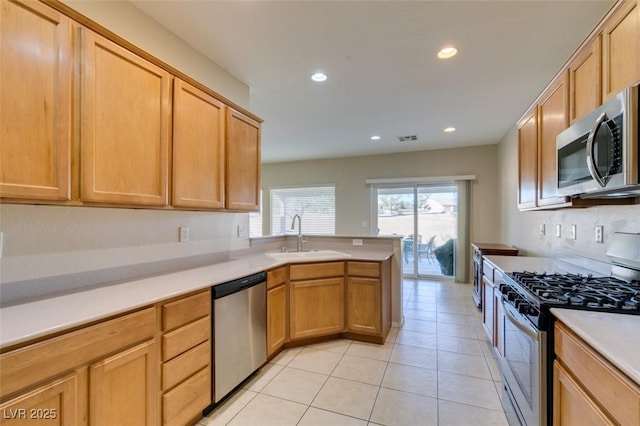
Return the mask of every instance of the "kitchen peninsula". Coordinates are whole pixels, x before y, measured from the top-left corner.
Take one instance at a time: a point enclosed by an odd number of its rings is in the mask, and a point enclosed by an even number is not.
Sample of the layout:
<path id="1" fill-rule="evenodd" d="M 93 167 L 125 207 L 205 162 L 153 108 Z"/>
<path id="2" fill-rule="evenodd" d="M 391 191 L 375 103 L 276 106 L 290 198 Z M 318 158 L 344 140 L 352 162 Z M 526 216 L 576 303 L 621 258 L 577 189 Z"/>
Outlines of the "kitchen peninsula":
<path id="1" fill-rule="evenodd" d="M 399 238 L 382 238 L 375 242 L 387 247 L 364 250 L 318 250 L 310 256 L 280 260 L 265 252 L 243 253 L 216 264 L 63 294 L 53 295 L 0 308 L 0 358 L 2 409 L 13 410 L 56 396 L 62 402 L 55 408 L 71 418 L 82 415 L 85 408 L 108 419 L 119 413 L 99 395 L 118 395 L 117 377 L 129 377 L 134 369 L 142 381 L 134 385 L 148 389 L 121 406 L 124 413 L 138 413 L 140 406 L 147 406 L 147 420 L 154 422 L 161 417 L 164 423 L 187 422 L 197 418 L 210 402 L 211 379 L 216 367 L 210 365 L 212 311 L 209 287 L 255 272 L 285 270 L 284 281 L 288 287 L 288 270 L 306 266 L 322 270 L 331 265 L 340 266 L 338 306 L 317 307 L 341 313 L 338 327 L 327 333 L 322 331 L 290 336 L 298 345 L 307 338 L 328 338 L 346 333 L 352 339 L 383 342 L 391 324 L 392 274 L 395 247 L 399 247 Z M 358 303 L 377 301 L 378 321 L 363 327 L 360 323 Z M 291 331 L 295 322 L 307 324 L 302 311 L 292 311 Z M 285 236 L 269 242 L 280 245 L 288 243 Z M 272 357 L 287 342 L 286 338 L 278 348 L 269 350 Z M 94 386 L 105 386 L 101 394 L 95 393 Z M 90 398 L 88 408 L 79 402 L 84 398 Z M 363 241 L 366 249 L 376 237 Z M 349 297 L 353 290 L 363 297 Z M 291 291 L 292 310 L 296 299 Z M 286 297 L 283 306 L 290 305 Z M 197 399 L 188 397 L 195 392 Z"/>

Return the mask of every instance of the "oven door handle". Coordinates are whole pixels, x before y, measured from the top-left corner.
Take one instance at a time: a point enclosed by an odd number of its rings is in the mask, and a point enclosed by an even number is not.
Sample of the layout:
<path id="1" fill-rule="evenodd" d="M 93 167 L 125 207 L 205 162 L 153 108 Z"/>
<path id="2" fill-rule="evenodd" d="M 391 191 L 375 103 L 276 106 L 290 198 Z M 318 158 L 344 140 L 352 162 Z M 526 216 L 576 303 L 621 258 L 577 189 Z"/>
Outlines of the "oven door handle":
<path id="1" fill-rule="evenodd" d="M 511 311 L 512 309 L 509 305 L 505 304 L 504 299 L 502 299 L 501 302 L 505 316 L 511 323 L 528 336 L 535 340 L 537 340 L 539 336 L 537 331 L 521 323 L 514 315 Z"/>
<path id="2" fill-rule="evenodd" d="M 587 163 L 588 169 L 592 177 L 598 185 L 602 188 L 606 188 L 606 183 L 603 178 L 600 174 L 595 163 L 595 159 L 594 150 L 595 146 L 594 142 L 595 136 L 599 129 L 607 118 L 604 111 L 596 120 L 588 136 L 587 141 L 587 145 L 586 149 L 587 153 Z"/>

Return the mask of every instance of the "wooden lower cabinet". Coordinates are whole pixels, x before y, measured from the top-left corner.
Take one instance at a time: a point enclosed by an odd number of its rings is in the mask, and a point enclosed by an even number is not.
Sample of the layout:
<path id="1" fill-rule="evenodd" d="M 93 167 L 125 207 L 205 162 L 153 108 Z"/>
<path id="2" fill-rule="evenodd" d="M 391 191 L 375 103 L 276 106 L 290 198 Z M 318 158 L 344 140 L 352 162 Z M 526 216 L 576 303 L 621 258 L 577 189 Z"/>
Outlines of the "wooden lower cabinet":
<path id="1" fill-rule="evenodd" d="M 554 425 L 558 426 L 563 425 L 597 426 L 602 425 L 615 425 L 600 408 L 594 403 L 586 392 L 571 376 L 562 366 L 557 360 L 554 364 L 554 381 L 553 385 L 554 399 Z"/>
<path id="2" fill-rule="evenodd" d="M 274 288 L 267 290 L 267 356 L 270 356 L 279 350 L 287 342 L 287 313 L 288 309 L 287 298 L 287 287 L 284 283 Z"/>
<path id="3" fill-rule="evenodd" d="M 379 334 L 381 331 L 381 317 L 380 312 L 381 306 L 380 302 L 381 294 L 379 278 L 349 277 L 347 281 L 347 330 L 349 331 L 370 334 Z"/>
<path id="4" fill-rule="evenodd" d="M 15 424 L 54 424 L 95 425 L 108 424 L 157 425 L 157 387 L 158 373 L 157 350 L 155 342 L 156 320 L 156 308 L 151 307 L 48 339 L 23 346 L 0 355 L 0 397 L 2 402 L 0 416 L 19 413 L 22 408 L 27 418 L 20 419 L 13 415 Z M 56 418 L 42 419 L 47 414 L 52 417 L 54 409 L 56 413 Z"/>
<path id="5" fill-rule="evenodd" d="M 155 339 L 122 352 L 90 366 L 89 371 L 89 392 L 90 424 L 96 426 L 125 425 L 123 424 L 153 426 L 157 424 L 157 355 Z"/>
<path id="6" fill-rule="evenodd" d="M 281 349 L 288 341 L 289 306 L 288 301 L 288 266 L 283 266 L 267 272 L 267 356 L 270 357 Z"/>
<path id="7" fill-rule="evenodd" d="M 206 290 L 158 304 L 43 340 L 25 344 L 0 354 L 0 423 L 10 425 L 120 425 L 143 426 L 195 424 L 202 412 L 211 402 L 211 293 Z"/>
<path id="8" fill-rule="evenodd" d="M 553 426 L 616 425 L 640 425 L 640 385 L 630 379 L 561 322 L 556 322 L 554 329 L 554 349 L 556 357 L 554 364 L 553 391 Z"/>
<path id="9" fill-rule="evenodd" d="M 32 424 L 71 426 L 85 423 L 86 419 L 80 420 L 83 411 L 80 406 L 79 388 L 81 384 L 77 372 L 71 374 L 44 384 L 31 391 L 0 404 L 0 417 L 4 426 L 26 426 Z"/>
<path id="10" fill-rule="evenodd" d="M 212 389 L 211 298 L 211 294 L 208 290 L 165 303 L 161 306 L 162 340 L 162 379 L 160 388 L 162 392 L 162 425 L 173 425 L 193 424 L 200 418 L 202 410 L 212 402 Z"/>
<path id="11" fill-rule="evenodd" d="M 344 329 L 344 277 L 335 277 L 311 280 L 292 281 L 290 289 L 290 307 L 291 311 L 290 322 L 290 336 L 292 340 L 341 333 Z"/>
<path id="12" fill-rule="evenodd" d="M 391 325 L 391 286 L 390 261 L 378 262 L 348 261 L 347 266 L 346 332 L 378 336 L 384 341 Z"/>

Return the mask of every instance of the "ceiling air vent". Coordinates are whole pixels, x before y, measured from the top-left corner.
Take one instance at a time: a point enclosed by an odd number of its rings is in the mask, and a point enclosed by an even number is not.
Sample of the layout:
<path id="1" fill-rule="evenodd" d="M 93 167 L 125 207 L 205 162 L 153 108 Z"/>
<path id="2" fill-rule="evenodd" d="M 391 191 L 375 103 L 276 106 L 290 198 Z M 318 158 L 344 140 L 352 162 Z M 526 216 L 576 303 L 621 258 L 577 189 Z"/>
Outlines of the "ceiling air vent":
<path id="1" fill-rule="evenodd" d="M 417 141 L 418 138 L 417 135 L 409 135 L 407 136 L 399 136 L 398 138 L 400 142 L 406 142 L 413 141 Z"/>

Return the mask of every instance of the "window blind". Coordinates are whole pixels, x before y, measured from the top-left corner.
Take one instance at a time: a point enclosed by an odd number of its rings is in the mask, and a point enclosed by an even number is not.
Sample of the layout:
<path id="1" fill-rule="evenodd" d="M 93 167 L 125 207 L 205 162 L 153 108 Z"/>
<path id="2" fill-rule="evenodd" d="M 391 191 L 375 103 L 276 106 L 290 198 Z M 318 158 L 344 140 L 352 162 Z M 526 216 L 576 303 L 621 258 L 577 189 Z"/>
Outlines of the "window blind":
<path id="1" fill-rule="evenodd" d="M 296 214 L 300 215 L 302 222 L 302 233 L 307 235 L 311 234 L 322 235 L 335 235 L 335 185 L 327 186 L 274 188 L 270 189 L 271 219 L 271 235 L 279 235 L 297 232 L 297 224 L 295 230 L 291 230 L 292 219 Z"/>

